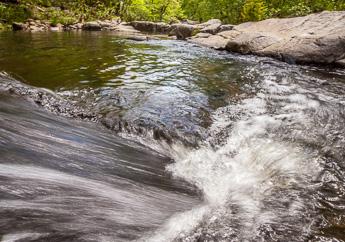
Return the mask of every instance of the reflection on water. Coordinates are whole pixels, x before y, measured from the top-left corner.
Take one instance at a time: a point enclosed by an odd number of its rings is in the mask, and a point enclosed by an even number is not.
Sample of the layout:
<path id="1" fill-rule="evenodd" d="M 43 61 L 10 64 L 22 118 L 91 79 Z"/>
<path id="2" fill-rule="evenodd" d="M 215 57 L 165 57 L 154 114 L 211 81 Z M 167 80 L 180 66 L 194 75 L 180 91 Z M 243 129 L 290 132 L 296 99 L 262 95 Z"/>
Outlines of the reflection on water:
<path id="1" fill-rule="evenodd" d="M 229 95 L 228 91 L 236 92 L 236 76 L 238 76 L 239 63 L 229 63 L 227 56 L 211 55 L 206 51 L 194 48 L 190 49 L 185 42 L 164 41 L 136 42 L 122 39 L 109 33 L 95 32 L 34 33 L 16 33 L 0 33 L 0 63 L 1 69 L 14 74 L 22 78 L 32 85 L 57 90 L 69 90 L 74 88 L 97 87 L 114 87 L 125 86 L 126 88 L 147 89 L 153 86 L 167 86 L 180 88 L 186 91 L 201 90 L 214 95 Z M 228 75 L 232 76 L 233 84 L 229 85 Z"/>
<path id="2" fill-rule="evenodd" d="M 124 40 L 110 33 L 94 32 L 35 33 L 16 33 L 0 33 L 0 69 L 29 84 L 38 87 L 42 87 L 57 91 L 66 98 L 88 108 L 103 117 L 107 126 L 117 131 L 123 131 L 126 126 L 127 131 L 138 133 L 133 131 L 133 127 L 139 127 L 146 132 L 153 129 L 157 130 L 155 135 L 170 140 L 183 137 L 183 142 L 196 144 L 198 139 L 205 137 L 206 128 L 211 124 L 210 112 L 226 104 L 229 99 L 244 92 L 245 85 L 252 82 L 252 77 L 246 75 L 249 61 L 233 61 L 235 57 L 202 48 L 191 47 L 188 43 L 175 41 L 157 41 L 139 42 Z"/>

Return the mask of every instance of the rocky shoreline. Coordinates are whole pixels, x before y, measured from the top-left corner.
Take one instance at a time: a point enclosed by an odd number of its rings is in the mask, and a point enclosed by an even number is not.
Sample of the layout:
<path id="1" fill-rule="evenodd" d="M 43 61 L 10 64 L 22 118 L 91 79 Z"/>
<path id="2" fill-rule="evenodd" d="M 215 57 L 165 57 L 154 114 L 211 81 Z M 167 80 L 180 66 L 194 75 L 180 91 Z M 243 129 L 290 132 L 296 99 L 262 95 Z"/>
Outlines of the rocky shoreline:
<path id="1" fill-rule="evenodd" d="M 65 26 L 60 25 L 52 26 L 47 22 L 29 19 L 26 23 L 13 23 L 13 30 L 29 31 L 33 32 L 44 31 L 112 31 L 117 32 L 130 39 L 142 41 L 152 38 L 152 34 L 166 35 L 180 40 L 184 40 L 199 45 L 219 50 L 225 50 L 242 54 L 251 54 L 270 57 L 286 62 L 294 64 L 317 64 L 338 65 L 345 66 L 345 11 L 332 12 L 327 11 L 302 17 L 279 19 L 270 19 L 258 22 L 249 22 L 238 25 L 223 25 L 220 20 L 214 19 L 208 21 L 204 23 L 199 23 L 191 21 L 187 21 L 175 24 L 160 23 L 145 21 L 135 21 L 130 23 L 122 22 L 119 20 L 97 21 L 76 24 Z"/>

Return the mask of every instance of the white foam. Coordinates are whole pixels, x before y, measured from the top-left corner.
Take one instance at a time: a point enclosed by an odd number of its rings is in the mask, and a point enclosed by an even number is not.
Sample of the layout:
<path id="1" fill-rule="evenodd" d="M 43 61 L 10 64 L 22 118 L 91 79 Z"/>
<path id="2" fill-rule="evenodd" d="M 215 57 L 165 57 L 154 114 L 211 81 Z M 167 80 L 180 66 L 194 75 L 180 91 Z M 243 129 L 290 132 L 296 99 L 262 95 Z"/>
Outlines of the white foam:
<path id="1" fill-rule="evenodd" d="M 227 141 L 213 148 L 206 144 L 199 149 L 187 152 L 184 148 L 174 147 L 180 150 L 172 154 L 176 162 L 167 168 L 174 176 L 182 178 L 194 184 L 204 192 L 205 203 L 200 212 L 198 209 L 173 217 L 156 236 L 152 237 L 152 241 L 170 241 L 172 236 L 178 237 L 199 225 L 203 217 L 207 216 L 209 222 L 222 215 L 229 203 L 236 204 L 242 225 L 242 238 L 254 238 L 256 230 L 261 224 L 279 222 L 279 214 L 268 208 L 262 210 L 264 198 L 269 195 L 271 190 L 278 188 L 287 190 L 294 184 L 313 176 L 317 173 L 317 169 L 311 169 L 314 159 L 297 144 L 281 140 L 275 133 L 286 124 L 283 120 L 288 119 L 295 123 L 301 123 L 306 122 L 307 117 L 304 112 L 309 109 L 319 109 L 319 102 L 308 97 L 308 90 L 300 89 L 297 85 L 288 83 L 288 81 L 276 82 L 275 77 L 268 75 L 262 80 L 260 92 L 254 97 L 248 98 L 238 103 L 218 110 L 214 116 L 214 123 L 210 129 L 212 136 L 229 128 Z M 303 211 L 304 202 L 296 199 L 287 210 L 282 212 L 288 216 L 296 216 Z M 272 104 L 275 110 L 270 110 Z"/>
<path id="2" fill-rule="evenodd" d="M 6 234 L 2 236 L 1 241 L 2 242 L 15 242 L 20 240 L 29 239 L 31 240 L 40 238 L 41 237 L 46 235 L 47 234 L 35 233 L 27 232 L 29 233 L 23 232 L 22 233 L 18 233 Z"/>

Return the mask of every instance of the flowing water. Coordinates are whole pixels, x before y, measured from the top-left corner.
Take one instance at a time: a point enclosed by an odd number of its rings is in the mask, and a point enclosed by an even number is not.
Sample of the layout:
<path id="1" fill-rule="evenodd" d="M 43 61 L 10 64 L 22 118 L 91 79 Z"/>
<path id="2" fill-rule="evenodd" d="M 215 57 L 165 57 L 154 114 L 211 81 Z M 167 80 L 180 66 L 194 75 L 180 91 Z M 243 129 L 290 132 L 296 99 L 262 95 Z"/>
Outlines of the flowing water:
<path id="1" fill-rule="evenodd" d="M 274 61 L 268 58 L 235 55 L 194 46 L 185 42 L 169 40 L 157 40 L 138 42 L 123 39 L 111 33 L 4 33 L 0 34 L 0 144 L 0 240 L 5 241 L 282 241 L 345 241 L 345 71 L 329 67 L 295 66 Z"/>

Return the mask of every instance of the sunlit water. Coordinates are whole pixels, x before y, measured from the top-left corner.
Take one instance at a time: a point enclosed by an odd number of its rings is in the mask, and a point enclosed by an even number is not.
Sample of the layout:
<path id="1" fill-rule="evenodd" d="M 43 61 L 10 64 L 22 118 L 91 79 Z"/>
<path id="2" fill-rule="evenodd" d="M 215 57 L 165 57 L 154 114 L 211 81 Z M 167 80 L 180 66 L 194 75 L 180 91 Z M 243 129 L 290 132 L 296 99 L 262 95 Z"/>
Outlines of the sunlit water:
<path id="1" fill-rule="evenodd" d="M 239 56 L 198 47 L 184 42 L 165 40 L 137 42 L 122 39 L 110 33 L 0 33 L 0 70 L 7 72 L 0 75 L 0 235 L 3 241 L 302 241 L 345 241 L 345 71 L 329 68 L 292 66 L 265 58 Z"/>

